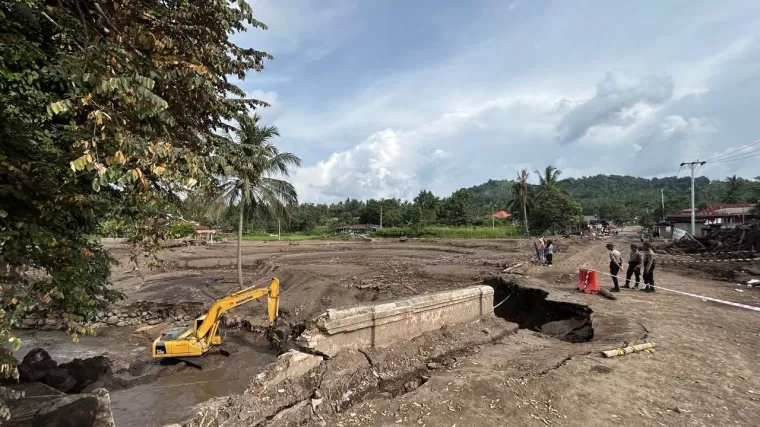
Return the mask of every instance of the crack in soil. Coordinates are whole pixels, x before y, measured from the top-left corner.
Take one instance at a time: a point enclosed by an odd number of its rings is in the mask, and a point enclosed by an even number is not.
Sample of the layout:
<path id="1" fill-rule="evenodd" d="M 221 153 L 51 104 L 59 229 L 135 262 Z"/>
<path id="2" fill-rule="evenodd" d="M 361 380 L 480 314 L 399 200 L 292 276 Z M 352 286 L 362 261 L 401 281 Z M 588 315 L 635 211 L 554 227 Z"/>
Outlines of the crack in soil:
<path id="1" fill-rule="evenodd" d="M 585 352 L 580 352 L 569 355 L 558 362 L 536 373 L 532 373 L 519 378 L 523 379 L 531 377 L 538 377 L 543 376 L 566 365 L 570 361 L 574 358 L 580 356 L 587 356 L 598 352 L 596 351 L 589 351 Z"/>
<path id="2" fill-rule="evenodd" d="M 638 340 L 643 340 L 648 338 L 649 336 L 650 330 L 643 324 L 639 322 L 636 323 L 644 330 L 644 334 L 638 338 L 640 339 Z"/>

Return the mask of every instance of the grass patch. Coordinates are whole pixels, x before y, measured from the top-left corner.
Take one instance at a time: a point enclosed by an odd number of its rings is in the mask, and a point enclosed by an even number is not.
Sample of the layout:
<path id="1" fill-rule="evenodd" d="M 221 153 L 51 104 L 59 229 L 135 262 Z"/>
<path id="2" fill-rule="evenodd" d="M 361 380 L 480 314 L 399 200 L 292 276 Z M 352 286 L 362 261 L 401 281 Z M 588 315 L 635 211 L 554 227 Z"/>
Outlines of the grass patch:
<path id="1" fill-rule="evenodd" d="M 431 226 L 427 227 L 396 227 L 384 228 L 376 231 L 372 236 L 381 237 L 400 237 L 405 236 L 411 238 L 471 238 L 475 239 L 498 238 L 512 238 L 521 237 L 521 233 L 513 226 L 505 226 L 493 228 L 489 227 L 452 227 Z"/>
<path id="2" fill-rule="evenodd" d="M 282 233 L 279 240 L 286 241 L 309 240 L 324 239 L 330 236 L 326 234 L 322 233 Z M 279 237 L 275 234 L 254 233 L 252 234 L 243 234 L 243 240 L 270 241 L 277 241 Z M 237 240 L 237 234 L 229 234 L 224 236 L 230 240 Z"/>

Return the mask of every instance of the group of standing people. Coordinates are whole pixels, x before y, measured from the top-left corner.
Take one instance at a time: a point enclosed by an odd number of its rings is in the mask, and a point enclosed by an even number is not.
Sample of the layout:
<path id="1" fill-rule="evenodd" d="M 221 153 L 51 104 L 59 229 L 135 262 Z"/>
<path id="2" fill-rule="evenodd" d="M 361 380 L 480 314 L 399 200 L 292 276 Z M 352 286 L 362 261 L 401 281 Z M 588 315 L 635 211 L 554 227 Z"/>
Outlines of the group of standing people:
<path id="1" fill-rule="evenodd" d="M 548 266 L 552 266 L 554 248 L 552 240 L 545 240 L 543 236 L 541 236 L 537 243 L 539 258 L 540 262 L 545 262 Z"/>
<path id="2" fill-rule="evenodd" d="M 640 280 L 643 275 L 644 288 L 640 290 L 647 292 L 655 292 L 654 273 L 656 263 L 654 253 L 649 242 L 644 242 L 641 249 L 635 244 L 631 244 L 625 283 L 623 288 L 631 288 L 630 283 L 632 276 L 635 276 L 635 284 L 632 289 L 639 289 Z M 613 284 L 612 292 L 619 292 L 620 288 L 618 280 L 618 273 L 622 270 L 623 264 L 623 260 L 621 252 L 616 249 L 614 244 L 610 243 L 606 245 L 609 252 L 610 264 L 609 266 Z"/>

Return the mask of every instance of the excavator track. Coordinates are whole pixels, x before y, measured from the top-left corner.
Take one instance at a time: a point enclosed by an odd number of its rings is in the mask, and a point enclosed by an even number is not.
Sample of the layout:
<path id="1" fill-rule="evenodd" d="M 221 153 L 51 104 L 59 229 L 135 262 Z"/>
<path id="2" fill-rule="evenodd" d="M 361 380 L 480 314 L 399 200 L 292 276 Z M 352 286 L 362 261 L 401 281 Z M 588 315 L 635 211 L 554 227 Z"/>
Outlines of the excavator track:
<path id="1" fill-rule="evenodd" d="M 183 358 L 172 358 L 178 361 L 184 362 L 190 366 L 203 370 L 207 369 L 210 365 L 201 357 L 187 357 Z"/>

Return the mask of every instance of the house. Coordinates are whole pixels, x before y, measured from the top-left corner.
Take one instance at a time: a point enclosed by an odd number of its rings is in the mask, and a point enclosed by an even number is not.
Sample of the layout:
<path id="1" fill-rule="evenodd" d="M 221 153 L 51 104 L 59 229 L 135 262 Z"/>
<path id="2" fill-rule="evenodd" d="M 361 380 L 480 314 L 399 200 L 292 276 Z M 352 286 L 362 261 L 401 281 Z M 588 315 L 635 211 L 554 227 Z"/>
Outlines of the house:
<path id="1" fill-rule="evenodd" d="M 671 239 L 673 236 L 673 223 L 669 221 L 661 221 L 656 223 L 653 228 L 653 232 L 654 236 L 667 239 Z"/>
<path id="2" fill-rule="evenodd" d="M 709 229 L 720 228 L 731 228 L 753 217 L 750 212 L 752 208 L 753 204 L 712 204 L 703 209 L 699 210 L 695 212 L 696 234 L 700 235 Z M 681 213 L 674 215 L 669 215 L 666 219 L 673 223 L 673 227 L 691 232 L 691 209 L 684 209 Z"/>
<path id="3" fill-rule="evenodd" d="M 485 218 L 492 219 L 508 219 L 512 217 L 512 215 L 502 210 L 490 215 L 485 216 L 487 217 Z"/>
<path id="4" fill-rule="evenodd" d="M 591 231 L 596 230 L 602 230 L 605 226 L 604 221 L 598 219 L 596 215 L 584 215 L 583 217 L 586 222 L 587 222 L 589 230 Z"/>
<path id="5" fill-rule="evenodd" d="M 380 228 L 379 225 L 367 224 L 357 224 L 353 225 L 348 225 L 340 227 L 336 229 L 336 233 L 345 235 L 350 234 L 369 234 L 375 231 Z"/>

